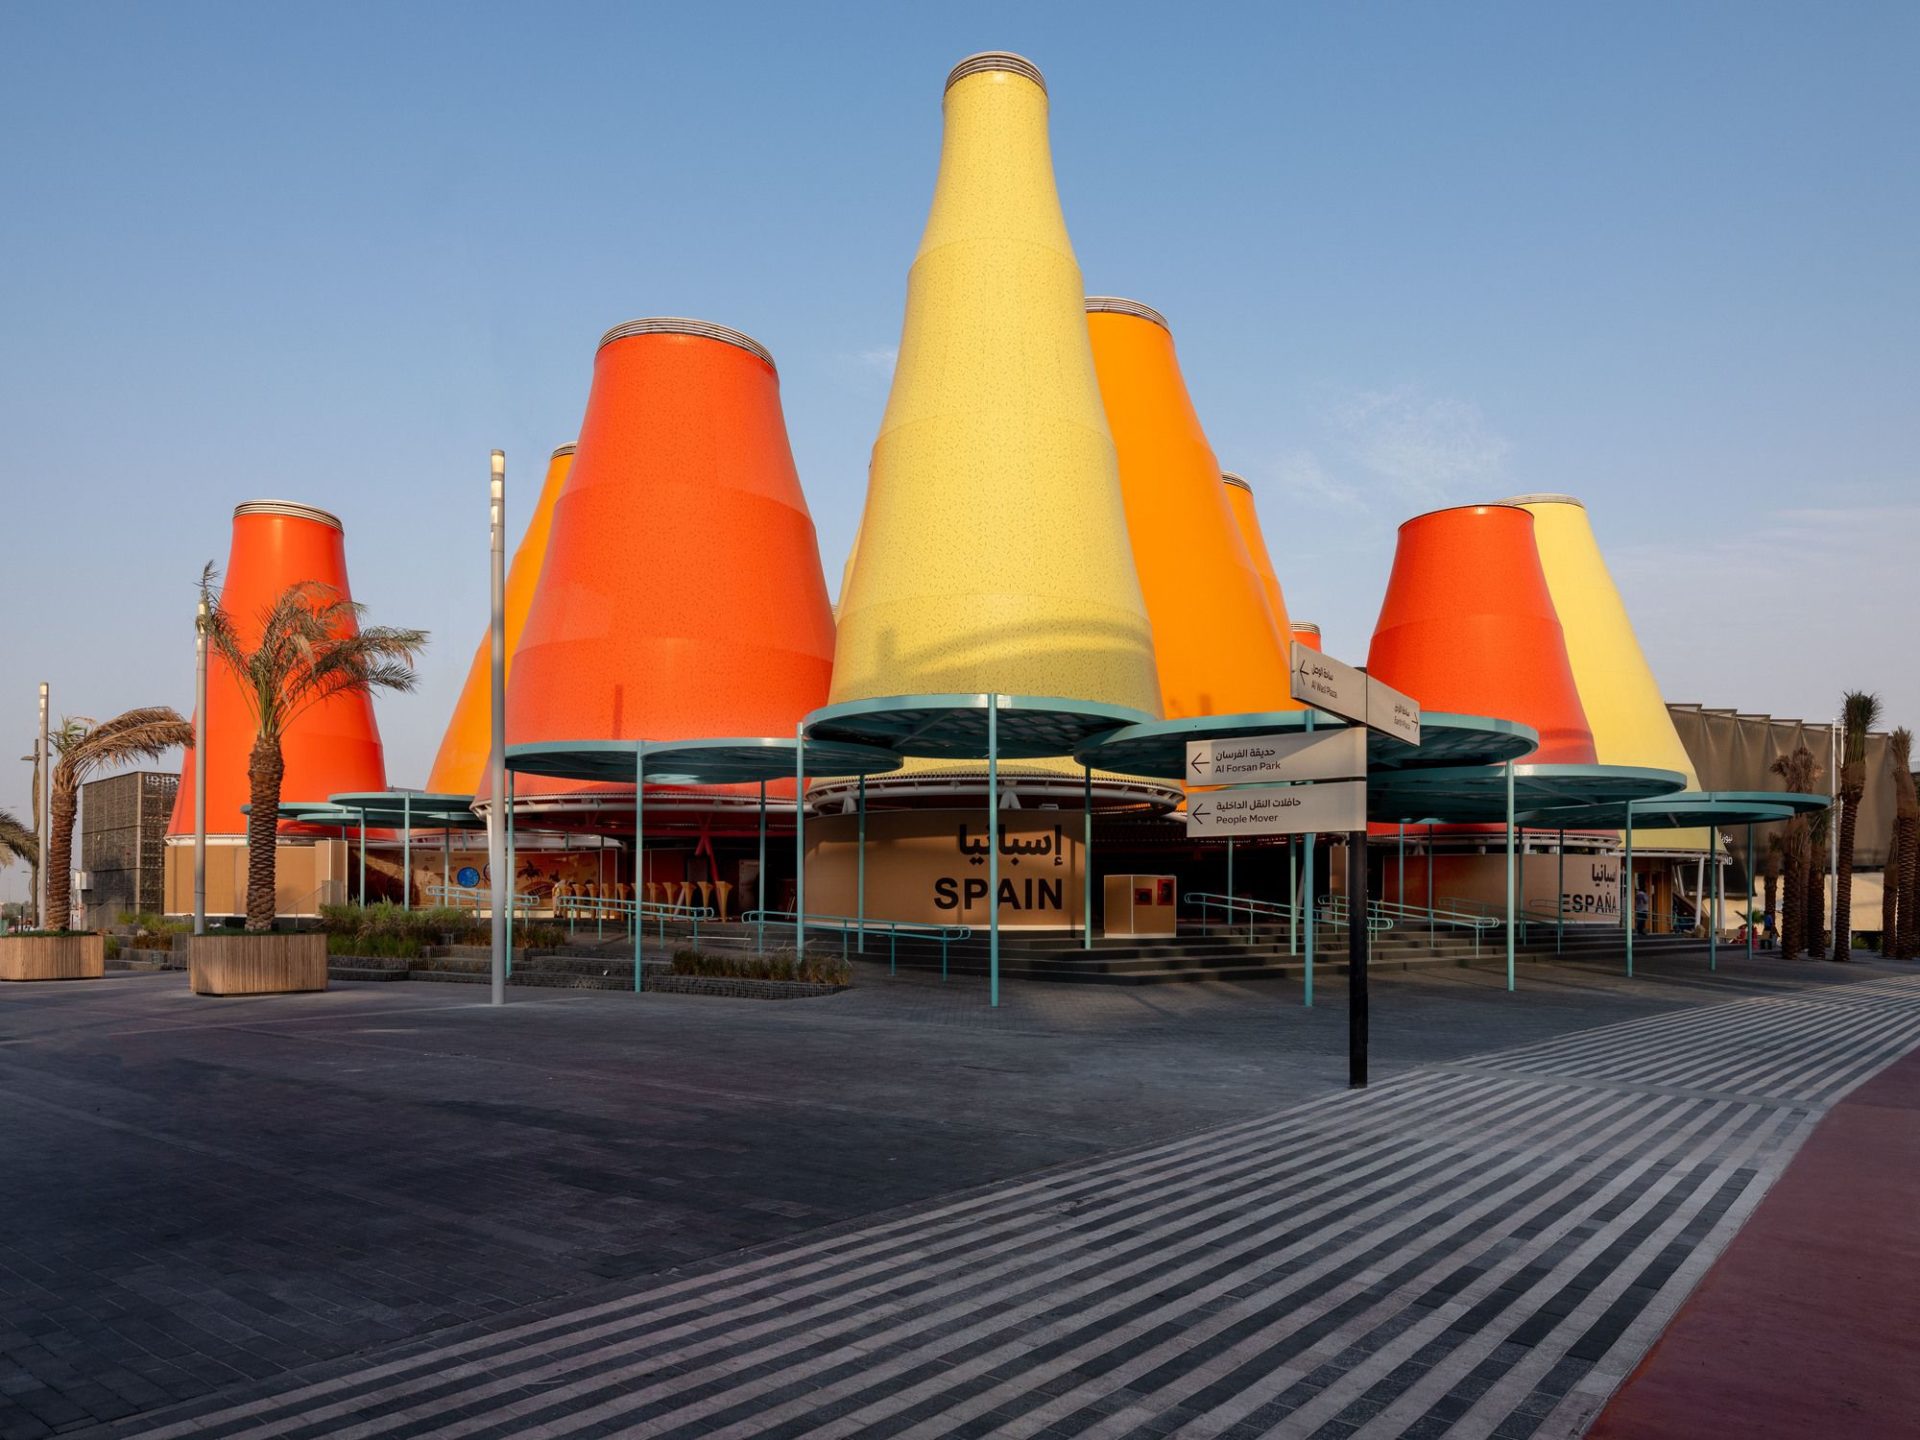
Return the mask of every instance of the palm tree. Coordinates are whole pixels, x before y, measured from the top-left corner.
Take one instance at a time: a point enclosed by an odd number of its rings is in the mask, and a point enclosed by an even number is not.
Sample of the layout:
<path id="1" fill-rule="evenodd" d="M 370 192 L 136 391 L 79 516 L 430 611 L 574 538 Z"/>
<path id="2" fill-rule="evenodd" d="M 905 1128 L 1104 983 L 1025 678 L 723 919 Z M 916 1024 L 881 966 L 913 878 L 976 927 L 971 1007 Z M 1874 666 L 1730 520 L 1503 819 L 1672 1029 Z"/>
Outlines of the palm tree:
<path id="1" fill-rule="evenodd" d="M 52 738 L 57 760 L 51 774 L 52 795 L 48 849 L 48 916 L 42 923 L 49 928 L 69 928 L 72 922 L 71 883 L 72 838 L 82 785 L 96 772 L 134 762 L 158 760 L 169 749 L 193 744 L 193 726 L 170 707 L 138 707 L 100 724 L 86 718 L 65 718 Z"/>
<path id="2" fill-rule="evenodd" d="M 208 613 L 205 625 L 209 649 L 229 668 L 255 717 L 256 735 L 249 760 L 247 931 L 271 931 L 276 913 L 276 845 L 285 735 L 303 713 L 337 696 L 365 695 L 377 690 L 409 692 L 416 682 L 411 662 L 427 642 L 426 631 L 388 627 L 359 627 L 363 608 L 326 585 L 309 581 L 290 586 L 258 617 L 259 639 L 250 647 L 240 636 L 234 618 L 223 609 L 213 586 L 213 566 L 206 567 L 201 581 Z"/>
<path id="3" fill-rule="evenodd" d="M 6 868 L 20 858 L 32 863 L 36 862 L 38 850 L 37 839 L 31 827 L 18 819 L 11 811 L 0 807 L 0 869 Z"/>
<path id="4" fill-rule="evenodd" d="M 1828 927 L 1826 883 L 1832 816 L 1832 809 L 1814 812 L 1810 819 L 1808 832 L 1807 879 L 1805 884 L 1806 928 L 1805 943 L 1810 957 L 1824 957 L 1827 945 Z"/>
<path id="5" fill-rule="evenodd" d="M 1808 818 L 1798 814 L 1786 822 L 1782 836 L 1783 886 L 1780 942 L 1782 958 L 1796 959 L 1805 946 L 1807 911 L 1806 899 L 1809 857 L 1811 849 Z M 1770 768 L 1784 779 L 1786 790 L 1793 793 L 1811 793 L 1815 768 L 1812 752 L 1802 743 L 1787 755 L 1778 757 Z"/>
<path id="6" fill-rule="evenodd" d="M 1896 885 L 1899 891 L 1896 938 L 1891 953 L 1898 958 L 1911 959 L 1920 948 L 1920 793 L 1908 762 L 1912 738 L 1909 731 L 1894 731 L 1895 751 L 1896 836 L 1900 863 L 1898 876 L 1889 871 L 1889 884 Z"/>
<path id="7" fill-rule="evenodd" d="M 1877 695 L 1866 692 L 1847 692 L 1843 698 L 1838 849 L 1831 958 L 1836 962 L 1850 960 L 1852 919 L 1851 910 L 1853 865 L 1858 813 L 1866 782 L 1866 754 L 1869 733 L 1881 718 L 1881 706 Z"/>
<path id="8" fill-rule="evenodd" d="M 1895 774 L 1896 811 L 1891 823 L 1887 860 L 1883 871 L 1880 950 L 1883 957 L 1896 955 L 1901 922 L 1900 911 L 1904 836 L 1900 810 L 1903 776 L 1906 788 L 1913 787 L 1910 770 L 1912 733 L 1901 727 L 1890 735 L 1890 751 Z"/>
<path id="9" fill-rule="evenodd" d="M 1769 927 L 1777 939 L 1779 933 L 1777 916 L 1779 884 L 1783 853 L 1782 838 L 1779 834 L 1772 834 L 1767 837 L 1762 869 L 1764 893 L 1763 919 L 1774 923 Z"/>

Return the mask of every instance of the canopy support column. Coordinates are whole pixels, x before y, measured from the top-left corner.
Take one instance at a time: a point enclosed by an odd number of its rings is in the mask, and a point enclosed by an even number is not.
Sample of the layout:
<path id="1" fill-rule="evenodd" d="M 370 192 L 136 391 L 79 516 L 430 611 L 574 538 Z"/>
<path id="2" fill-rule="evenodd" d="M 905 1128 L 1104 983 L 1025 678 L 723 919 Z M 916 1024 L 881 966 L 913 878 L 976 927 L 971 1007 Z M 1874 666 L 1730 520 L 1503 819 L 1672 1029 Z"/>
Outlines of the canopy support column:
<path id="1" fill-rule="evenodd" d="M 403 794 L 403 910 L 411 910 L 411 842 L 410 795 Z"/>
<path id="2" fill-rule="evenodd" d="M 856 902 L 857 950 L 864 954 L 865 942 L 866 810 L 866 778 L 863 772 L 857 778 L 858 833 Z"/>
<path id="3" fill-rule="evenodd" d="M 642 907 L 645 893 L 644 884 L 644 805 L 645 741 L 635 741 L 635 875 L 632 917 L 633 921 L 633 936 L 634 992 L 641 993 L 644 988 L 643 963 L 644 928 Z"/>
<path id="4" fill-rule="evenodd" d="M 515 804 L 516 772 L 508 771 L 506 777 L 505 820 L 505 842 L 507 877 L 506 941 L 505 972 L 510 977 L 513 966 L 513 926 L 518 899 L 517 878 L 517 846 L 515 834 Z"/>
<path id="5" fill-rule="evenodd" d="M 359 903 L 363 908 L 366 904 L 366 826 L 364 809 L 359 815 L 359 874 L 358 879 Z"/>
<path id="6" fill-rule="evenodd" d="M 1709 942 L 1710 971 L 1717 971 L 1717 941 L 1719 924 L 1722 877 L 1718 853 L 1719 833 L 1717 823 L 1709 827 L 1709 841 L 1708 862 L 1712 878 L 1711 897 L 1703 896 L 1708 902 L 1707 927 Z"/>
<path id="7" fill-rule="evenodd" d="M 1746 881 L 1747 899 L 1745 907 L 1746 915 L 1746 956 L 1749 961 L 1753 960 L 1754 940 L 1753 902 L 1755 867 L 1754 854 L 1754 827 L 1750 822 L 1746 828 L 1747 833 L 1746 856 Z M 1882 946 L 1884 950 L 1891 942 L 1883 936 Z"/>
<path id="8" fill-rule="evenodd" d="M 1234 897 L 1234 841 L 1230 836 L 1226 842 L 1226 890 L 1228 901 L 1228 924 L 1230 937 L 1232 932 L 1232 908 Z"/>
<path id="9" fill-rule="evenodd" d="M 1556 909 L 1556 956 L 1563 952 L 1564 925 L 1565 830 L 1563 826 L 1558 832 L 1558 857 Z"/>
<path id="10" fill-rule="evenodd" d="M 1623 906 L 1623 919 L 1626 937 L 1626 975 L 1631 978 L 1634 972 L 1634 935 L 1637 917 L 1637 897 L 1634 884 L 1632 850 L 1631 806 L 1629 805 L 1625 838 L 1625 850 L 1623 872 L 1625 895 Z"/>
<path id="11" fill-rule="evenodd" d="M 763 953 L 765 946 L 765 918 L 767 854 L 767 816 L 766 783 L 763 779 L 759 784 L 758 811 L 758 867 L 756 879 L 758 919 L 756 923 L 756 950 Z"/>
<path id="12" fill-rule="evenodd" d="M 805 860 L 804 732 L 804 725 L 796 724 L 795 775 L 795 826 L 796 882 L 795 916 L 796 962 L 803 963 L 805 947 Z"/>
<path id="13" fill-rule="evenodd" d="M 1300 901 L 1298 881 L 1298 857 L 1295 837 L 1289 835 L 1286 840 L 1288 861 L 1288 952 L 1290 956 L 1298 953 L 1298 909 Z"/>
<path id="14" fill-rule="evenodd" d="M 1303 1006 L 1310 1009 L 1313 1004 L 1317 919 L 1314 897 L 1314 853 L 1317 836 L 1311 831 L 1304 836 L 1304 879 L 1302 905 L 1305 921 L 1305 951 L 1303 981 Z M 1316 711 L 1307 709 L 1304 724 L 1306 732 L 1311 733 L 1315 730 Z"/>
<path id="15" fill-rule="evenodd" d="M 988 880 L 990 1005 L 998 1007 L 999 1002 L 1000 931 L 998 898 L 999 876 L 999 826 L 997 693 L 987 697 L 989 845 L 989 876 Z"/>
<path id="16" fill-rule="evenodd" d="M 1092 916 L 1092 866 L 1093 844 L 1091 767 L 1083 765 L 1083 820 L 1084 826 L 1082 864 L 1083 875 L 1082 914 L 1083 949 L 1090 950 L 1092 946 L 1091 924 Z"/>
<path id="17" fill-rule="evenodd" d="M 1510 759 L 1505 766 L 1506 866 L 1505 874 L 1506 897 L 1506 918 L 1507 988 L 1510 993 L 1516 988 L 1516 911 L 1515 880 L 1516 875 L 1514 763 Z"/>

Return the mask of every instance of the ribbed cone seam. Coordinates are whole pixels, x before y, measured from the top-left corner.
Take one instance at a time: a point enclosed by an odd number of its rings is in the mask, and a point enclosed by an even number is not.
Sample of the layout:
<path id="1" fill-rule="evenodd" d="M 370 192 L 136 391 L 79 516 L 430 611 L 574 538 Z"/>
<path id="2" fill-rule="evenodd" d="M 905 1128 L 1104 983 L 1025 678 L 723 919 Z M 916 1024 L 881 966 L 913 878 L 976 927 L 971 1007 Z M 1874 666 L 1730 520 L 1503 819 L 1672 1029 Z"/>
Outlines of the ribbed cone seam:
<path id="1" fill-rule="evenodd" d="M 601 337 L 597 350 L 617 340 L 643 335 L 664 334 L 687 335 L 710 339 L 738 347 L 754 355 L 777 371 L 777 367 L 769 349 L 743 332 L 709 322 L 681 317 L 648 317 L 625 322 L 612 328 Z"/>
<path id="2" fill-rule="evenodd" d="M 264 499 L 244 502 L 236 506 L 232 514 L 235 519 L 251 515 L 277 515 L 308 520 L 325 525 L 344 533 L 344 526 L 338 517 L 329 511 L 297 502 L 273 499 Z"/>
<path id="3" fill-rule="evenodd" d="M 953 67 L 947 78 L 944 89 L 949 90 L 960 80 L 974 74 L 989 72 L 1004 72 L 1018 75 L 1031 81 L 1046 95 L 1047 87 L 1043 74 L 1034 63 L 1022 56 L 1009 52 L 979 52 L 965 58 Z"/>
<path id="4" fill-rule="evenodd" d="M 1090 313 L 1108 313 L 1129 315 L 1146 320 L 1171 333 L 1170 326 L 1161 312 L 1140 302 L 1116 296 L 1087 296 L 1085 302 L 1085 310 Z"/>
<path id="5" fill-rule="evenodd" d="M 1511 496 L 1492 503 L 1511 506 L 1526 506 L 1532 504 L 1560 503 L 1585 508 L 1583 501 L 1569 494 L 1541 492 Z"/>
<path id="6" fill-rule="evenodd" d="M 1251 486 L 1245 478 L 1235 472 L 1222 472 L 1220 477 L 1223 483 L 1251 492 Z"/>

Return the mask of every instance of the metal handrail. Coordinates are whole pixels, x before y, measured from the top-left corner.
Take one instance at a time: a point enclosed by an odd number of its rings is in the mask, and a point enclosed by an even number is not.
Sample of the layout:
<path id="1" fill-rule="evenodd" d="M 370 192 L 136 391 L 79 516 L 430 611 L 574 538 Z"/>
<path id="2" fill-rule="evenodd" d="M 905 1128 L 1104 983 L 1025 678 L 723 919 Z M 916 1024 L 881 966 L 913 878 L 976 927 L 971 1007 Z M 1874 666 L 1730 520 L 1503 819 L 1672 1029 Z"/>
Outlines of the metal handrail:
<path id="1" fill-rule="evenodd" d="M 658 924 L 658 938 L 663 945 L 666 938 L 666 924 L 669 920 L 690 925 L 693 947 L 698 950 L 700 922 L 714 920 L 717 912 L 710 906 L 683 905 L 634 900 L 622 897 L 603 897 L 565 895 L 555 898 L 553 905 L 555 918 L 567 917 L 569 938 L 573 935 L 576 920 L 584 917 L 599 920 L 610 914 L 621 920 L 624 926 L 630 919 L 636 924 L 654 919 Z"/>
<path id="2" fill-rule="evenodd" d="M 889 939 L 889 974 L 897 974 L 897 943 L 900 936 L 929 938 L 939 941 L 941 948 L 941 975 L 944 980 L 948 974 L 948 948 L 951 943 L 971 939 L 972 927 L 964 925 L 944 925 L 932 922 L 908 922 L 862 917 L 819 915 L 809 912 L 804 921 L 806 928 L 838 932 L 842 939 L 842 959 L 849 958 L 848 936 L 860 935 L 863 952 L 865 932 L 884 931 Z M 741 913 L 742 924 L 796 925 L 801 922 L 795 912 L 755 909 Z"/>
<path id="3" fill-rule="evenodd" d="M 1268 917 L 1278 922 L 1287 922 L 1300 918 L 1295 907 L 1284 902 L 1263 901 L 1211 892 L 1194 892 L 1185 896 L 1186 903 L 1201 908 L 1203 924 L 1207 920 L 1204 912 L 1210 909 L 1225 909 L 1228 915 L 1227 924 L 1234 925 L 1233 912 L 1244 911 L 1250 917 Z M 1319 919 L 1339 929 L 1347 924 L 1344 904 L 1337 906 L 1330 903 L 1323 907 Z M 1370 933 L 1381 933 L 1394 927 L 1391 918 L 1370 913 L 1367 926 Z"/>
<path id="4" fill-rule="evenodd" d="M 437 899 L 452 905 L 469 905 L 476 909 L 483 907 L 491 908 L 493 891 L 476 887 L 430 884 L 424 888 L 428 899 Z M 533 892 L 516 892 L 509 897 L 509 910 L 522 918 L 531 919 L 539 899 Z"/>
<path id="5" fill-rule="evenodd" d="M 1413 924 L 1424 919 L 1428 923 L 1430 943 L 1432 939 L 1431 931 L 1434 926 L 1444 925 L 1453 928 L 1468 928 L 1472 933 L 1476 958 L 1480 955 L 1482 933 L 1499 927 L 1501 920 L 1475 913 L 1434 907 L 1416 906 L 1370 898 L 1368 905 L 1370 913 L 1388 916 L 1399 922 Z M 1344 913 L 1347 898 L 1343 895 L 1329 897 L 1328 905 Z"/>

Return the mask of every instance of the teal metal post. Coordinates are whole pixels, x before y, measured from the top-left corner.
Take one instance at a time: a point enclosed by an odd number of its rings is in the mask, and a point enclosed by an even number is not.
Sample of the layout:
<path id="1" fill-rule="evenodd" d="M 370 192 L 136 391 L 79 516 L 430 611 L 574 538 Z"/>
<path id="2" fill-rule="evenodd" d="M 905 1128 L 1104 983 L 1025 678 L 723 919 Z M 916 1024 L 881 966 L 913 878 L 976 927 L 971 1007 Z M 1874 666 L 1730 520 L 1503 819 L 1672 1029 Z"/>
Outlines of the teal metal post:
<path id="1" fill-rule="evenodd" d="M 644 991 L 643 959 L 644 929 L 642 908 L 644 901 L 644 811 L 645 740 L 635 740 L 635 873 L 633 907 L 634 979 L 635 994 Z"/>
<path id="2" fill-rule="evenodd" d="M 866 806 L 865 775 L 861 774 L 857 779 L 858 830 L 856 903 L 857 949 L 864 954 L 865 940 L 865 884 L 866 862 Z"/>
<path id="3" fill-rule="evenodd" d="M 518 900 L 517 877 L 517 847 L 515 835 L 514 810 L 516 773 L 510 770 L 506 774 L 505 833 L 505 848 L 507 860 L 507 896 L 505 973 L 510 978 L 513 962 L 513 927 Z"/>
<path id="4" fill-rule="evenodd" d="M 765 886 L 767 863 L 767 819 L 766 780 L 761 780 L 759 785 L 758 828 L 758 869 L 756 881 L 758 914 L 756 944 L 757 951 L 764 953 L 766 900 Z"/>
<path id="5" fill-rule="evenodd" d="M 1562 827 L 1558 832 L 1558 860 L 1556 910 L 1556 955 L 1561 954 L 1563 949 L 1564 927 L 1564 915 L 1565 831 Z"/>
<path id="6" fill-rule="evenodd" d="M 1084 826 L 1082 864 L 1083 876 L 1083 949 L 1091 950 L 1092 945 L 1091 925 L 1092 911 L 1092 794 L 1090 766 L 1083 766 L 1083 820 Z"/>
<path id="7" fill-rule="evenodd" d="M 1506 918 L 1507 988 L 1511 993 L 1515 988 L 1516 947 L 1515 942 L 1515 826 L 1514 763 L 1508 760 L 1505 767 L 1506 847 Z"/>
<path id="8" fill-rule="evenodd" d="M 1234 841 L 1230 836 L 1226 843 L 1226 888 L 1228 904 L 1229 939 L 1232 933 L 1232 906 L 1234 898 Z"/>
<path id="9" fill-rule="evenodd" d="M 1288 934 L 1290 956 L 1298 953 L 1298 918 L 1300 901 L 1297 870 L 1298 858 L 1295 837 L 1289 835 L 1286 840 L 1288 860 Z"/>
<path id="10" fill-rule="evenodd" d="M 1314 854 L 1316 835 L 1310 831 L 1304 838 L 1304 882 L 1301 908 L 1305 916 L 1305 944 L 1303 1006 L 1310 1009 L 1313 1005 L 1317 918 L 1314 903 Z M 1304 729 L 1310 734 L 1315 730 L 1316 712 L 1310 708 L 1305 713 Z"/>
<path id="11" fill-rule="evenodd" d="M 1707 924 L 1709 940 L 1710 971 L 1717 970 L 1717 938 L 1720 919 L 1722 892 L 1722 877 L 1718 854 L 1718 829 L 1716 824 L 1709 826 L 1709 845 L 1708 860 L 1712 875 L 1711 898 Z M 1703 900 L 1709 898 L 1703 894 Z"/>
<path id="12" fill-rule="evenodd" d="M 795 925 L 796 929 L 796 961 L 802 963 L 804 959 L 805 904 L 804 789 L 804 726 L 796 724 L 795 792 L 796 896 Z"/>
<path id="13" fill-rule="evenodd" d="M 450 846 L 451 830 L 442 830 L 443 892 L 450 891 Z M 452 903 L 449 895 L 448 903 Z"/>
<path id="14" fill-rule="evenodd" d="M 1750 822 L 1747 827 L 1746 864 L 1746 884 L 1747 896 L 1745 907 L 1746 958 L 1751 961 L 1753 957 L 1754 940 L 1753 902 L 1755 869 L 1754 864 L 1754 833 L 1753 826 Z M 1883 937 L 1883 950 L 1890 942 Z"/>
<path id="15" fill-rule="evenodd" d="M 403 793 L 403 910 L 411 910 L 411 835 L 410 796 Z"/>
<path id="16" fill-rule="evenodd" d="M 988 753 L 989 863 L 988 896 L 989 926 L 990 1005 L 998 1007 L 999 999 L 999 970 L 1000 942 L 998 904 L 999 869 L 998 764 L 997 694 L 989 694 L 988 699 L 987 727 Z"/>
<path id="17" fill-rule="evenodd" d="M 1397 887 L 1395 904 L 1404 910 L 1405 904 L 1405 821 L 1398 822 L 1397 837 L 1398 856 Z"/>
<path id="18" fill-rule="evenodd" d="M 1433 837 L 1433 826 L 1429 823 L 1426 828 L 1426 895 L 1429 913 L 1429 941 L 1430 949 L 1435 943 L 1434 850 Z"/>
<path id="19" fill-rule="evenodd" d="M 1632 845 L 1631 804 L 1629 803 L 1624 839 L 1623 883 L 1625 894 L 1623 906 L 1623 919 L 1626 937 L 1626 975 L 1631 978 L 1634 972 L 1634 935 L 1637 910 L 1632 863 Z"/>
<path id="20" fill-rule="evenodd" d="M 358 818 L 359 833 L 359 874 L 358 879 L 359 903 L 363 908 L 366 904 L 366 829 L 365 814 L 362 810 Z"/>

